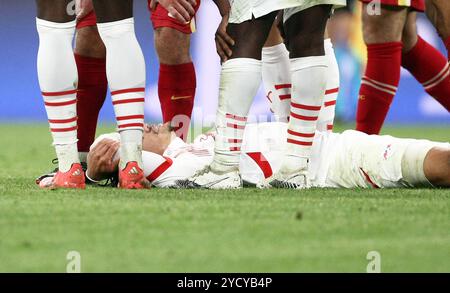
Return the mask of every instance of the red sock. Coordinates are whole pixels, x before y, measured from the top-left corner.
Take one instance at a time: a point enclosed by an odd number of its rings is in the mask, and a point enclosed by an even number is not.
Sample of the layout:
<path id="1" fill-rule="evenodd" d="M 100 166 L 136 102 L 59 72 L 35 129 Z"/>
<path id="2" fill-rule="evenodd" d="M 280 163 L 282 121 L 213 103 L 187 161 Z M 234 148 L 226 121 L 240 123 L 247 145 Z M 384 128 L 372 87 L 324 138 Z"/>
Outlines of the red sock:
<path id="1" fill-rule="evenodd" d="M 373 44 L 367 46 L 368 52 L 368 61 L 365 74 L 362 80 L 356 118 L 356 130 L 370 134 L 378 134 L 380 131 L 388 112 L 391 103 L 396 93 L 400 78 L 402 42 L 391 42 L 393 43 Z"/>
<path id="2" fill-rule="evenodd" d="M 449 111 L 450 111 L 450 75 L 449 64 L 446 58 L 436 49 L 421 38 L 419 37 L 418 42 L 412 50 L 402 56 L 402 66 L 406 69 L 424 86 L 425 90 Z"/>
<path id="3" fill-rule="evenodd" d="M 391 43 L 377 44 L 367 45 L 368 58 L 366 71 L 361 83 L 361 88 L 359 92 L 358 109 L 356 115 L 356 130 L 371 134 L 379 134 L 386 117 L 400 81 L 400 72 L 402 52 L 402 42 L 393 42 Z"/>
<path id="4" fill-rule="evenodd" d="M 174 127 L 178 137 L 186 140 L 190 125 L 190 121 L 192 113 L 196 88 L 196 77 L 194 65 L 193 63 L 185 63 L 187 64 L 175 65 L 170 65 L 160 64 L 160 72 L 158 86 L 158 91 L 164 122 L 172 121 L 172 126 Z"/>
<path id="5" fill-rule="evenodd" d="M 75 54 L 79 78 L 78 84 L 77 103 L 78 127 L 78 148 L 79 152 L 88 152 L 91 145 L 94 142 L 98 117 L 101 108 L 105 100 L 107 89 L 106 64 L 106 59 L 93 58 L 82 56 Z"/>
<path id="6" fill-rule="evenodd" d="M 448 55 L 448 59 L 450 62 L 450 37 L 448 37 L 444 42 L 447 49 Z"/>

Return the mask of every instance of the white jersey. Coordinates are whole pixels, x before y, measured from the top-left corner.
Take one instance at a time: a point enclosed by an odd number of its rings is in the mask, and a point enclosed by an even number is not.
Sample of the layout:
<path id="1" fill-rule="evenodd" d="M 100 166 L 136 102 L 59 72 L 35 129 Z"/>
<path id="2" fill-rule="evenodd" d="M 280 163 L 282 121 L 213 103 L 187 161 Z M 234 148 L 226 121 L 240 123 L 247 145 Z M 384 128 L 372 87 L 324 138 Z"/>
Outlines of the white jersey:
<path id="1" fill-rule="evenodd" d="M 233 23 L 238 24 L 253 18 L 259 18 L 272 12 L 285 9 L 285 19 L 289 18 L 292 15 L 300 11 L 305 10 L 314 6 L 328 4 L 338 6 L 346 6 L 346 0 L 230 0 L 231 7 L 229 23 Z"/>
<path id="2" fill-rule="evenodd" d="M 308 173 L 312 187 L 368 188 L 409 187 L 429 185 L 423 173 L 423 162 L 428 151 L 435 146 L 450 148 L 449 143 L 437 143 L 424 140 L 402 139 L 386 136 L 368 135 L 357 131 L 349 130 L 341 134 L 324 132 L 317 132 L 313 144 Z M 202 134 L 191 145 L 176 137 L 166 150 L 163 156 L 143 151 L 144 172 L 146 177 L 157 187 L 171 187 L 175 185 L 176 180 L 187 179 L 198 171 L 212 163 L 215 139 L 213 134 Z M 271 123 L 249 124 L 245 128 L 240 161 L 240 171 L 243 181 L 255 185 L 262 182 L 280 169 L 287 137 L 287 124 L 280 122 L 269 122 Z M 98 141 L 106 137 L 117 140 L 121 138 L 116 134 L 99 136 Z M 404 165 L 404 155 L 408 156 L 408 166 Z"/>

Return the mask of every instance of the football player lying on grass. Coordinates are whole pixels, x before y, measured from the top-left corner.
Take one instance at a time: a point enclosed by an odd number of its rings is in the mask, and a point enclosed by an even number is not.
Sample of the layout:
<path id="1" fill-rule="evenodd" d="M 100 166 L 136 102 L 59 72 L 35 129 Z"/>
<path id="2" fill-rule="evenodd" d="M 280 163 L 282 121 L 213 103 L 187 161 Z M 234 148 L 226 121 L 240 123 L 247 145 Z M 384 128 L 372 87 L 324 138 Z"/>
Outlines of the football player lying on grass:
<path id="1" fill-rule="evenodd" d="M 402 139 L 389 136 L 368 135 L 349 129 L 341 134 L 335 133 L 317 132 L 313 147 L 308 182 L 309 187 L 354 188 L 395 188 L 428 187 L 450 187 L 450 144 L 424 140 Z M 203 170 L 213 160 L 214 133 L 208 133 L 198 136 L 193 143 L 185 143 L 175 135 L 168 124 L 145 126 L 143 145 L 144 176 L 156 187 L 190 188 L 189 183 L 185 179 Z M 279 169 L 287 134 L 287 124 L 275 122 L 249 125 L 245 129 L 242 154 L 240 160 L 240 174 L 246 186 L 267 187 L 265 180 Z M 88 168 L 87 175 L 93 181 L 100 181 L 116 176 L 119 157 L 120 136 L 116 133 L 99 136 L 94 143 L 88 156 Z M 225 179 L 220 182 L 196 182 L 199 186 L 217 189 L 225 189 L 232 184 Z M 45 179 L 40 186 L 45 186 Z"/>

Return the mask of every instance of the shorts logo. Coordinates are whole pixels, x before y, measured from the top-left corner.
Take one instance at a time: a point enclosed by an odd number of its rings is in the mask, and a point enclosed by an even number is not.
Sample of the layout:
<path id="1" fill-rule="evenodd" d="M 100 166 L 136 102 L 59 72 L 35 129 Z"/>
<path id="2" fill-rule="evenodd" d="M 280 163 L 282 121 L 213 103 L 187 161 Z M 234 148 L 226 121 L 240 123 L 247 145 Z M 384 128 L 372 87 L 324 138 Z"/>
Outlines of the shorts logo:
<path id="1" fill-rule="evenodd" d="M 387 160 L 392 154 L 392 145 L 390 144 L 388 145 L 387 146 L 383 154 L 384 159 Z"/>
<path id="2" fill-rule="evenodd" d="M 365 95 L 360 95 L 358 99 L 361 100 L 365 100 L 366 99 Z"/>

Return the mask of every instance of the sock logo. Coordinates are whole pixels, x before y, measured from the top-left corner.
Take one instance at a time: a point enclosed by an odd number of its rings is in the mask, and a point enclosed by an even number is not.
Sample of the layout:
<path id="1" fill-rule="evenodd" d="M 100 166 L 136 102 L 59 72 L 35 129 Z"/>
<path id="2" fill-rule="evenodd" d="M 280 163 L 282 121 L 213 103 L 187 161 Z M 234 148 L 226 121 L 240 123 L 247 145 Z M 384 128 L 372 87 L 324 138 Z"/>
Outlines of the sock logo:
<path id="1" fill-rule="evenodd" d="M 176 100 L 185 99 L 189 99 L 193 97 L 189 95 L 187 96 L 175 96 L 175 95 L 171 97 L 171 100 Z"/>

